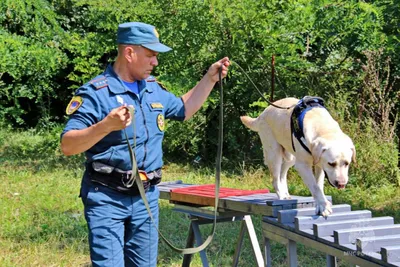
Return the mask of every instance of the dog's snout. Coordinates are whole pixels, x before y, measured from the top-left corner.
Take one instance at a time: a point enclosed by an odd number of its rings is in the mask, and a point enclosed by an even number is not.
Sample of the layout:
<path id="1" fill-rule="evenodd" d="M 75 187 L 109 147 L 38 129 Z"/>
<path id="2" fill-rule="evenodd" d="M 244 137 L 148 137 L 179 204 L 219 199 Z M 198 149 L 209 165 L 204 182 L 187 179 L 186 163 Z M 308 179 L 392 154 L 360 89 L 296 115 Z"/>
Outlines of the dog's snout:
<path id="1" fill-rule="evenodd" d="M 342 183 L 336 180 L 335 183 L 335 187 L 339 189 L 344 189 L 346 185 L 346 183 Z"/>

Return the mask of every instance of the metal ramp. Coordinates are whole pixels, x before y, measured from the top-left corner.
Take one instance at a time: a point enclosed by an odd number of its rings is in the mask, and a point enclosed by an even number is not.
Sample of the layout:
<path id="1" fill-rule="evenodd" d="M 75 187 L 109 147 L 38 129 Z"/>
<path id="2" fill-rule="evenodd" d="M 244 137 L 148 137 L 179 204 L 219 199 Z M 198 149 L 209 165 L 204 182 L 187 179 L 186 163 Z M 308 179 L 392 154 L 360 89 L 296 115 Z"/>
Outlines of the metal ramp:
<path id="1" fill-rule="evenodd" d="M 372 217 L 371 211 L 367 210 L 362 210 L 352 211 L 351 206 L 346 204 L 333 206 L 333 214 L 325 218 L 324 217 L 315 215 L 315 211 L 314 207 L 290 209 L 285 208 L 285 200 L 280 200 L 276 202 L 271 202 L 268 204 L 277 206 L 275 216 L 264 216 L 262 225 L 265 245 L 265 251 L 266 265 L 271 266 L 270 240 L 274 240 L 286 245 L 288 253 L 288 266 L 298 266 L 297 257 L 296 244 L 300 243 L 304 245 L 326 253 L 327 257 L 327 266 L 337 266 L 337 258 L 339 258 L 359 266 L 400 266 L 400 224 L 394 224 L 394 219 L 391 217 Z M 302 201 L 300 200 L 287 200 L 288 203 Z M 306 204 L 313 207 L 313 201 Z"/>
<path id="2" fill-rule="evenodd" d="M 233 196 L 220 198 L 218 208 L 221 215 L 243 220 L 245 217 L 244 223 L 249 222 L 251 215 L 264 215 L 262 223 L 265 255 L 264 261 L 258 260 L 258 265 L 271 266 L 272 260 L 270 241 L 274 240 L 287 246 L 288 266 L 298 266 L 297 255 L 297 243 L 313 248 L 326 254 L 326 266 L 337 266 L 337 259 L 341 259 L 358 266 L 400 266 L 400 224 L 394 224 L 393 217 L 373 217 L 370 210 L 361 210 L 353 211 L 349 204 L 333 205 L 333 214 L 325 218 L 315 215 L 315 203 L 313 197 L 292 196 L 292 200 L 278 200 L 275 193 L 264 193 L 245 196 Z M 171 199 L 171 191 L 175 188 L 194 186 L 177 181 L 163 183 L 159 185 L 161 199 L 166 199 L 176 205 L 176 211 L 188 213 L 191 217 L 211 220 L 204 214 L 197 214 L 199 206 L 194 207 L 193 203 L 177 202 Z M 189 232 L 188 241 L 189 246 L 193 244 L 193 234 Z M 332 201 L 331 197 L 327 196 L 328 201 Z M 257 249 L 254 241 L 253 248 Z M 252 224 L 248 227 L 252 231 Z M 238 243 L 238 249 L 240 254 L 240 247 Z M 232 266 L 236 266 L 237 260 Z M 243 229 L 240 234 L 242 237 Z M 194 233 L 196 237 L 196 228 Z M 253 240 L 257 239 L 253 236 Z"/>

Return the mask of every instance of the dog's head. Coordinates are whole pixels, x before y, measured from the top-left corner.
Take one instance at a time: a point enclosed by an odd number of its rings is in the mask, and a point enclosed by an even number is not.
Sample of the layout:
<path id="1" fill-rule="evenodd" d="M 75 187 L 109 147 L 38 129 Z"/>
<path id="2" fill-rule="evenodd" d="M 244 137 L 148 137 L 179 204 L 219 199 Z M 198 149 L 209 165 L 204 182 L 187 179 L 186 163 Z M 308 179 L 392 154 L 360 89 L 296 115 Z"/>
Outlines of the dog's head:
<path id="1" fill-rule="evenodd" d="M 344 135 L 343 138 L 333 140 L 329 138 L 325 138 L 321 137 L 317 138 L 311 145 L 311 150 L 313 158 L 313 164 L 318 166 L 322 168 L 330 184 L 335 187 L 339 189 L 343 189 L 348 182 L 348 172 L 351 161 L 355 162 L 356 151 L 353 143 L 350 138 L 346 135 Z"/>

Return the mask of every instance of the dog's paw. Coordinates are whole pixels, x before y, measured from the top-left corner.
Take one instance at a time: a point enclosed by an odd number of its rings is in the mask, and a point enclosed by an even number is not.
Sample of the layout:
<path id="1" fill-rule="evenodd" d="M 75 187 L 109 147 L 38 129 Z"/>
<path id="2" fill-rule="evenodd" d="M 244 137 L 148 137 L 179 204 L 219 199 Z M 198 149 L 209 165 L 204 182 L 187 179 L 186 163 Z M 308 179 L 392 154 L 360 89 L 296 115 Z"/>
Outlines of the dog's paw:
<path id="1" fill-rule="evenodd" d="M 327 201 L 326 202 L 318 203 L 316 205 L 316 214 L 319 215 L 323 215 L 321 216 L 326 217 L 334 212 L 332 210 L 332 206 L 331 202 Z"/>
<path id="2" fill-rule="evenodd" d="M 278 199 L 281 200 L 289 200 L 291 199 L 291 195 L 290 197 L 289 193 L 285 192 L 286 193 L 279 193 L 277 192 Z"/>

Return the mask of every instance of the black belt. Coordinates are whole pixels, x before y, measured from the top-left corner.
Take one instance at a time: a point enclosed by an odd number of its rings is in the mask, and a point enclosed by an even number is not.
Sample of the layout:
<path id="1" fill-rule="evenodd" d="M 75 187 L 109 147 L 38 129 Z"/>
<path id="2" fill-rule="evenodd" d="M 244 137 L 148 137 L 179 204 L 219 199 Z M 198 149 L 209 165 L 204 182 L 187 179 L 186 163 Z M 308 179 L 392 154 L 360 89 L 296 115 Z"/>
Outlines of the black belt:
<path id="1" fill-rule="evenodd" d="M 88 169 L 91 182 L 97 183 L 110 188 L 119 192 L 133 196 L 140 195 L 136 182 L 130 187 L 126 186 L 130 179 L 131 179 L 132 173 L 128 172 L 123 172 L 112 171 L 110 174 L 97 172 L 90 166 Z M 157 170 L 146 173 L 147 180 L 142 180 L 145 191 L 147 191 L 151 185 L 157 185 L 161 180 L 161 169 L 157 169 Z"/>

